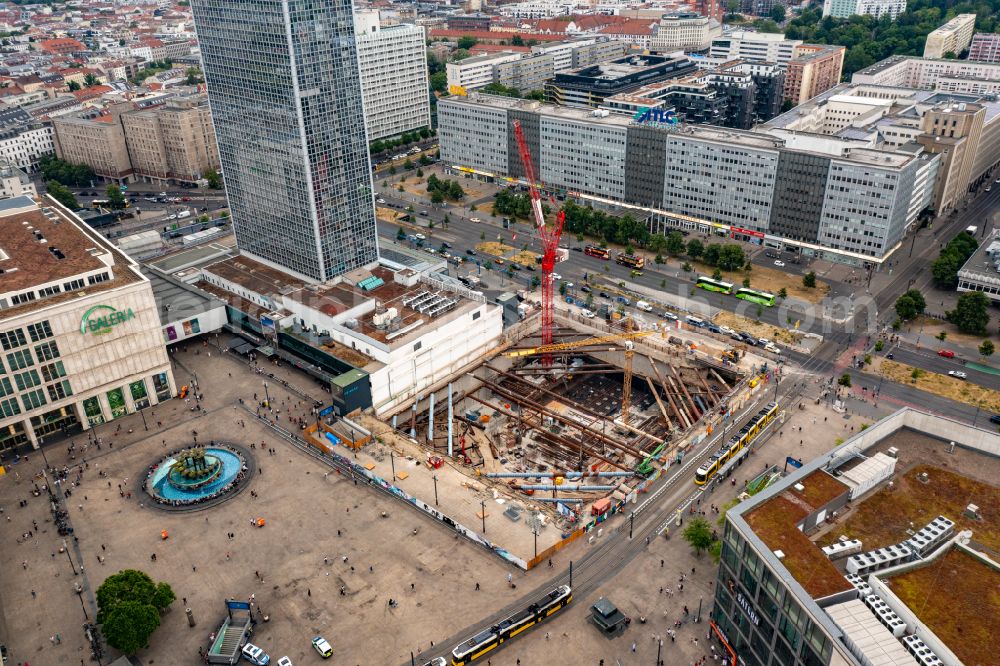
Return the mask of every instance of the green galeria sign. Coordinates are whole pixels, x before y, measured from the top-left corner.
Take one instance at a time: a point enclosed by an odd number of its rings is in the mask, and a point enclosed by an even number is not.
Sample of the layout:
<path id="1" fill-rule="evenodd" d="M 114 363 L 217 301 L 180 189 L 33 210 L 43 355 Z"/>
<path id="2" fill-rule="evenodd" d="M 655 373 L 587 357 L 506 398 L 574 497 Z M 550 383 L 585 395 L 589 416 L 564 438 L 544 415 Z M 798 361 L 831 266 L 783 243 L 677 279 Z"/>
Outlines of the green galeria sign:
<path id="1" fill-rule="evenodd" d="M 127 310 L 118 310 L 110 306 L 98 305 L 88 309 L 82 317 L 80 329 L 81 334 L 103 335 L 112 331 L 114 327 L 135 318 L 135 313 L 131 308 Z"/>

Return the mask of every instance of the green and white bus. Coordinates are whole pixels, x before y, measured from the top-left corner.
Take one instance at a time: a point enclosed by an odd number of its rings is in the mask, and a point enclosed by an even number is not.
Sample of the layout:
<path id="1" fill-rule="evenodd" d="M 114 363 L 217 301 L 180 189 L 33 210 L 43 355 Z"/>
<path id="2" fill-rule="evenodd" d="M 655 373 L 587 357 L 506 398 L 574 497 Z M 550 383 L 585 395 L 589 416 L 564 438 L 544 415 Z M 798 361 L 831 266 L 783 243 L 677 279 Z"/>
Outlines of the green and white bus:
<path id="1" fill-rule="evenodd" d="M 775 297 L 772 293 L 763 292 L 748 288 L 741 288 L 736 291 L 736 297 L 745 300 L 757 303 L 769 307 L 774 306 L 775 302 Z"/>
<path id="2" fill-rule="evenodd" d="M 705 276 L 702 276 L 697 279 L 696 286 L 705 290 L 728 294 L 733 294 L 734 285 L 726 282 L 713 279 Z"/>

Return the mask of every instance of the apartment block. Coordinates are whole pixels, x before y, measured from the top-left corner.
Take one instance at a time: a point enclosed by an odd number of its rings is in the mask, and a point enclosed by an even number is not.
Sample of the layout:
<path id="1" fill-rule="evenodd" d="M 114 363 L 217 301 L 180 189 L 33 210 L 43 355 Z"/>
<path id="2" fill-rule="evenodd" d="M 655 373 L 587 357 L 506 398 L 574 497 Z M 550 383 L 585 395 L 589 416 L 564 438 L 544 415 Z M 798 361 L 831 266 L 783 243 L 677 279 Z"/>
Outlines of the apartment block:
<path id="1" fill-rule="evenodd" d="M 735 31 L 725 36 L 713 39 L 710 48 L 710 58 L 739 59 L 755 62 L 768 62 L 785 63 L 791 60 L 795 55 L 795 49 L 802 44 L 802 40 L 786 40 L 783 33 L 762 33 L 746 31 Z"/>
<path id="2" fill-rule="evenodd" d="M 694 13 L 676 13 L 664 15 L 658 24 L 654 25 L 650 48 L 652 52 L 662 53 L 680 50 L 689 51 L 704 51 L 710 47 L 713 39 L 721 35 L 721 25 L 713 19 Z"/>
<path id="3" fill-rule="evenodd" d="M 635 106 L 635 115 L 625 114 L 628 95 L 615 97 L 622 108 L 583 109 L 476 93 L 466 97 L 445 98 L 439 104 L 441 156 L 447 167 L 488 181 L 524 177 L 513 141 L 512 122 L 520 121 L 544 182 L 582 200 L 609 201 L 634 209 L 634 214 L 645 217 L 654 233 L 679 228 L 718 233 L 807 255 L 857 265 L 882 262 L 896 250 L 903 234 L 931 203 L 941 157 L 909 142 L 905 147 L 882 149 L 850 135 L 825 135 L 815 130 L 792 130 L 779 123 L 750 131 L 672 122 L 644 112 L 646 108 L 673 109 L 672 100 L 650 98 L 655 107 Z M 779 118 L 794 119 L 790 112 Z M 650 95 L 652 86 L 640 90 Z"/>
<path id="4" fill-rule="evenodd" d="M 1000 92 L 1000 64 L 967 60 L 945 59 L 926 59 L 914 56 L 893 56 L 856 72 L 852 76 L 852 83 L 894 86 L 962 93 L 981 94 Z"/>
<path id="5" fill-rule="evenodd" d="M 56 155 L 65 161 L 89 165 L 98 176 L 112 181 L 127 182 L 131 179 L 133 171 L 123 128 L 119 119 L 120 115 L 132 107 L 128 104 L 112 105 L 106 112 L 99 114 L 89 114 L 85 116 L 64 116 L 53 119 L 54 139 Z"/>
<path id="6" fill-rule="evenodd" d="M 430 106 L 427 84 L 428 75 L 425 49 L 426 35 L 424 26 L 405 24 L 381 27 L 377 11 L 355 13 L 355 25 L 367 130 L 369 141 L 401 134 L 411 130 L 430 126 Z"/>
<path id="7" fill-rule="evenodd" d="M 992 63 L 1000 63 L 1000 34 L 992 33 L 978 33 L 973 36 L 969 49 L 968 60 Z"/>
<path id="8" fill-rule="evenodd" d="M 475 90 L 495 82 L 495 67 L 500 64 L 519 60 L 525 55 L 515 52 L 505 52 L 471 57 L 455 62 L 446 63 L 447 79 L 449 88 L 459 87 L 467 91 Z"/>
<path id="9" fill-rule="evenodd" d="M 793 58 L 785 64 L 784 99 L 796 104 L 800 104 L 837 85 L 840 81 L 846 48 L 842 46 L 802 44 L 795 47 Z"/>
<path id="10" fill-rule="evenodd" d="M 41 157 L 55 152 L 54 133 L 52 125 L 48 123 L 37 123 L 32 121 L 26 124 L 15 127 L 10 127 L 0 130 L 0 159 L 10 163 L 31 174 L 36 171 Z"/>
<path id="11" fill-rule="evenodd" d="M 855 15 L 869 15 L 878 18 L 887 16 L 894 20 L 906 10 L 906 0 L 824 0 L 823 9 L 823 17 L 830 16 L 837 18 L 848 18 Z"/>
<path id="12" fill-rule="evenodd" d="M 209 169 L 220 170 L 220 161 L 208 101 L 204 94 L 170 99 L 163 107 L 126 112 L 120 116 L 134 175 L 150 181 L 164 181 L 186 183 L 194 183 Z"/>
<path id="13" fill-rule="evenodd" d="M 37 195 L 36 189 L 34 184 L 25 172 L 9 162 L 4 161 L 0 158 L 0 199 L 9 199 L 22 196 L 33 197 Z"/>
<path id="14" fill-rule="evenodd" d="M 505 86 L 514 88 L 523 93 L 531 91 L 544 89 L 545 83 L 555 75 L 555 55 L 549 54 L 532 54 L 531 56 L 512 61 L 503 62 L 495 66 L 494 76 L 495 82 Z"/>
<path id="15" fill-rule="evenodd" d="M 959 14 L 927 35 L 923 58 L 943 58 L 949 53 L 957 56 L 970 46 L 975 28 L 976 14 Z"/>
<path id="16" fill-rule="evenodd" d="M 624 42 L 601 36 L 576 39 L 569 41 L 537 45 L 531 47 L 532 54 L 552 54 L 555 58 L 555 73 L 588 66 L 623 56 L 626 50 Z"/>

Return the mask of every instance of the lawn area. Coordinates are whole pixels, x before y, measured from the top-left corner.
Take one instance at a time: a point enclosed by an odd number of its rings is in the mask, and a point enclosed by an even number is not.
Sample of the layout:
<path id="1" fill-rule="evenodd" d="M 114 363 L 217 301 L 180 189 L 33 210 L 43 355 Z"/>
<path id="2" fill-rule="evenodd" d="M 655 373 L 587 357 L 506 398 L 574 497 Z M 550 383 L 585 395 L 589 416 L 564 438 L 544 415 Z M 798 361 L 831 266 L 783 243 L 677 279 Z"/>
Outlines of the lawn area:
<path id="1" fill-rule="evenodd" d="M 919 530 L 938 515 L 942 515 L 956 522 L 956 530 L 971 530 L 975 540 L 995 550 L 1000 550 L 1000 488 L 982 483 L 947 470 L 929 465 L 918 465 L 901 475 L 897 475 L 892 487 L 886 486 L 869 498 L 857 505 L 836 530 L 831 530 L 820 539 L 820 545 L 830 545 L 842 534 L 861 540 L 866 551 L 898 543 L 908 538 L 907 529 Z M 970 520 L 964 516 L 964 511 L 969 502 L 979 506 L 981 521 Z M 922 472 L 927 472 L 930 481 L 925 484 L 917 479 Z"/>
<path id="2" fill-rule="evenodd" d="M 938 560 L 928 565 L 887 580 L 891 589 L 955 654 L 965 665 L 976 666 L 997 663 L 996 650 L 991 641 L 1000 631 L 1000 574 L 968 554 L 953 548 Z"/>
<path id="3" fill-rule="evenodd" d="M 917 380 L 912 379 L 913 366 L 877 357 L 868 372 L 876 375 L 884 374 L 886 378 L 898 383 L 911 385 L 921 390 L 971 405 L 975 405 L 992 412 L 1000 412 L 1000 391 L 991 389 L 946 375 L 920 370 Z"/>
<path id="4" fill-rule="evenodd" d="M 492 255 L 496 257 L 506 257 L 507 254 L 516 250 L 515 247 L 494 241 L 489 241 L 487 242 L 482 242 L 476 245 L 477 252 Z"/>
<path id="5" fill-rule="evenodd" d="M 943 348 L 951 344 L 956 344 L 976 348 L 984 339 L 989 338 L 989 334 L 982 336 L 966 334 L 959 332 L 956 326 L 944 321 L 922 315 L 906 325 L 911 331 L 922 330 L 921 337 L 921 343 L 931 348 Z M 943 342 L 934 338 L 942 331 L 946 332 L 946 338 Z"/>
<path id="6" fill-rule="evenodd" d="M 536 265 L 539 254 L 527 250 L 523 250 L 518 252 L 509 258 L 513 261 L 523 266 L 530 265 Z"/>
<path id="7" fill-rule="evenodd" d="M 722 272 L 722 279 L 732 283 L 738 287 L 742 287 L 744 278 L 749 276 L 751 280 L 751 288 L 769 292 L 776 295 L 783 287 L 786 291 L 788 296 L 814 303 L 820 302 L 830 290 L 829 284 L 817 278 L 816 287 L 811 289 L 806 287 L 802 284 L 802 277 L 796 274 L 788 273 L 776 268 L 754 265 L 752 271 L 748 273 L 741 270 Z M 691 263 L 698 275 L 712 276 L 715 268 L 693 260 Z"/>

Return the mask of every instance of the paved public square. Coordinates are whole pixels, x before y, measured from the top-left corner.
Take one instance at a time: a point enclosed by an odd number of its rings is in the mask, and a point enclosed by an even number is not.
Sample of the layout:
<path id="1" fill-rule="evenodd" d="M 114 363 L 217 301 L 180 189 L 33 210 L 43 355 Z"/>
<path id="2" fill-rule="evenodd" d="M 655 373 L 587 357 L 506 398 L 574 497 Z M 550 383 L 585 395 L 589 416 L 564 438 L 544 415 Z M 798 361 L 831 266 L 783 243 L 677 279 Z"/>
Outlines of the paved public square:
<path id="1" fill-rule="evenodd" d="M 308 643 L 318 633 L 332 642 L 337 664 L 396 664 L 488 616 L 584 554 L 589 545 L 583 540 L 559 553 L 552 565 L 525 574 L 512 571 L 520 590 L 510 590 L 505 579 L 510 570 L 499 558 L 473 545 L 406 506 L 336 473 L 283 441 L 234 404 L 264 397 L 263 379 L 240 359 L 199 344 L 175 354 L 177 383 L 190 385 L 196 374 L 205 414 L 191 411 L 196 400 L 175 400 L 146 411 L 147 432 L 138 414 L 96 428 L 101 450 L 77 436 L 75 458 L 69 459 L 68 441 L 45 449 L 50 465 L 83 465 L 82 481 L 67 500 L 78 543 L 62 553 L 45 496 L 33 497 L 34 474 L 42 470 L 42 456 L 35 452 L 0 477 L 0 530 L 6 545 L 0 557 L 2 579 L 0 639 L 8 644 L 13 661 L 40 666 L 91 663 L 81 628 L 85 612 L 93 619 L 92 593 L 106 576 L 126 568 L 137 568 L 172 586 L 178 598 L 164 617 L 148 648 L 137 655 L 144 664 L 194 664 L 225 615 L 224 598 L 254 598 L 271 622 L 259 624 L 254 640 L 275 657 L 289 655 L 295 664 L 322 663 Z M 565 613 L 489 658 L 492 664 L 579 663 L 636 664 L 654 662 L 657 642 L 688 605 L 693 616 L 700 598 L 709 604 L 716 567 L 707 555 L 696 559 L 680 538 L 657 540 L 595 596 L 577 599 Z M 150 506 L 139 486 L 146 468 L 167 452 L 191 443 L 195 430 L 199 443 L 228 439 L 250 448 L 260 471 L 242 492 L 223 504 L 187 513 L 169 513 Z M 292 368 L 269 366 L 268 394 L 286 427 L 289 415 L 306 418 L 311 401 L 289 392 L 274 379 L 284 379 L 308 397 L 325 398 L 322 388 Z M 646 615 L 649 625 L 634 624 L 622 637 L 608 641 L 585 621 L 588 606 L 604 593 L 635 618 Z M 793 437 L 773 437 L 757 460 L 778 462 L 788 453 L 808 458 L 832 447 L 834 437 L 850 435 L 846 424 L 802 445 Z M 690 663 L 707 649 L 690 639 L 704 636 L 708 625 L 685 623 L 664 649 L 665 664 Z M 804 410 L 789 409 L 785 433 L 826 417 L 858 425 L 808 400 Z M 729 499 L 727 486 L 705 502 L 722 504 Z M 184 607 L 190 607 L 198 626 L 188 628 Z M 81 598 L 72 590 L 77 580 L 86 586 Z M 681 572 L 687 576 L 683 593 L 676 588 Z M 263 529 L 250 525 L 257 517 L 267 520 Z M 389 597 L 400 601 L 398 608 L 388 608 Z"/>

